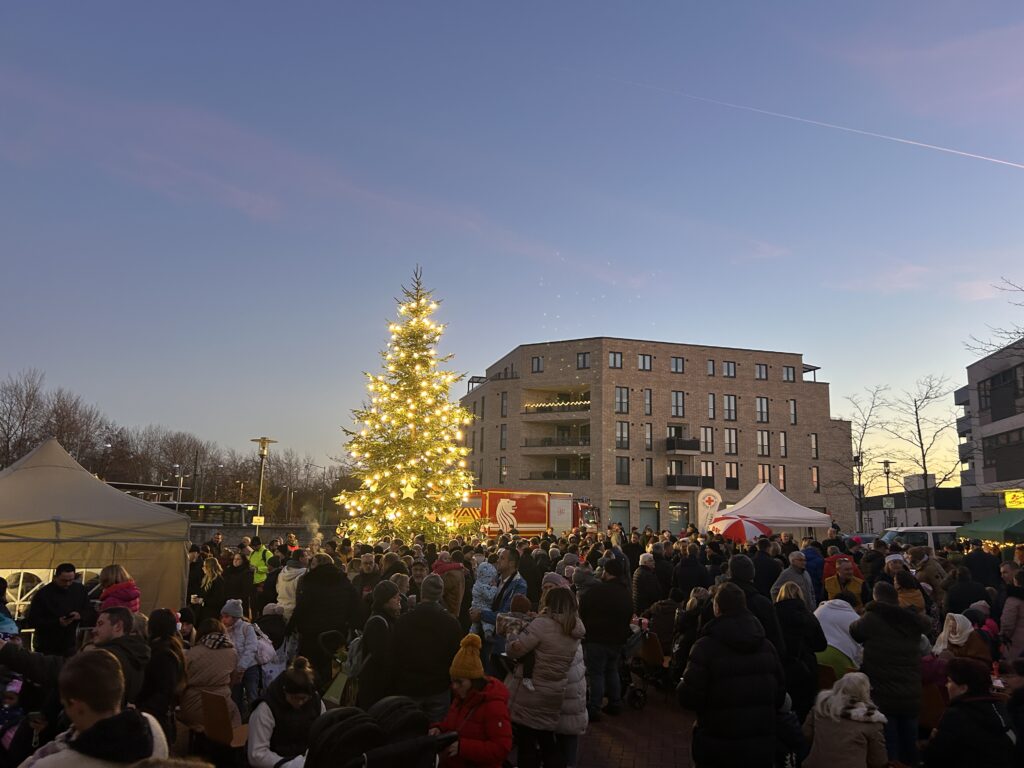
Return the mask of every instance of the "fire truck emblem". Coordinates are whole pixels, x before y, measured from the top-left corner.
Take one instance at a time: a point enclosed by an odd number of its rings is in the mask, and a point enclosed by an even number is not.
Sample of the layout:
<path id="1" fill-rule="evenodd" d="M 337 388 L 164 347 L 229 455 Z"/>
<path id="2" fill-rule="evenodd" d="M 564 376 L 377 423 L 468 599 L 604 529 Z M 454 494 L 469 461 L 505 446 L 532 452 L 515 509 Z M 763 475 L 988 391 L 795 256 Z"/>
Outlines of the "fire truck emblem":
<path id="1" fill-rule="evenodd" d="M 518 526 L 518 522 L 515 514 L 516 506 L 516 501 L 513 499 L 503 498 L 498 501 L 496 512 L 496 518 L 499 528 L 503 533 L 507 533 Z"/>

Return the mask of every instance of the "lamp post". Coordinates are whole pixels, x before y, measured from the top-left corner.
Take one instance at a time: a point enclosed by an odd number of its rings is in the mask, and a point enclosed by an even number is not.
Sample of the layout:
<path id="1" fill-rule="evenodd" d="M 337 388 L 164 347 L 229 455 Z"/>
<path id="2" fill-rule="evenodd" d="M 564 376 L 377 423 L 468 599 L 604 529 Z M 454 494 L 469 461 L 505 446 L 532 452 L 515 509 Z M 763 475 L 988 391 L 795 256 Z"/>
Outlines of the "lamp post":
<path id="1" fill-rule="evenodd" d="M 894 463 L 887 459 L 879 462 L 883 465 L 883 470 L 886 483 L 886 497 L 887 499 L 891 497 L 890 484 L 890 478 L 893 464 Z M 889 522 L 894 525 L 896 523 L 894 510 L 890 513 L 886 513 L 889 517 Z"/>
<path id="2" fill-rule="evenodd" d="M 262 517 L 262 496 L 264 484 L 264 480 L 265 468 L 269 450 L 269 445 L 278 442 L 266 436 L 262 436 L 258 438 L 251 439 L 251 441 L 259 444 L 260 469 L 259 478 L 259 486 L 257 506 L 257 515 Z"/>
<path id="3" fill-rule="evenodd" d="M 862 479 L 862 456 L 858 454 L 853 457 L 853 461 L 857 476 L 857 492 L 856 501 L 857 499 L 858 530 L 862 532 L 864 523 L 864 512 L 863 507 L 864 491 Z"/>
<path id="4" fill-rule="evenodd" d="M 176 502 L 175 511 L 179 511 L 179 507 L 181 502 L 181 498 L 183 487 L 183 481 L 184 477 L 179 464 L 174 464 L 172 467 L 174 471 L 174 476 L 176 477 L 177 481 Z"/>
<path id="5" fill-rule="evenodd" d="M 323 473 L 322 478 L 322 483 L 320 491 L 320 510 L 318 522 L 322 525 L 324 522 L 324 498 L 326 487 L 326 466 L 317 465 L 312 463 L 307 463 L 305 468 L 313 467 L 321 469 Z"/>
<path id="6" fill-rule="evenodd" d="M 235 484 L 239 486 L 239 497 L 238 499 L 239 503 L 243 503 L 244 499 L 244 494 L 245 480 L 236 480 Z"/>

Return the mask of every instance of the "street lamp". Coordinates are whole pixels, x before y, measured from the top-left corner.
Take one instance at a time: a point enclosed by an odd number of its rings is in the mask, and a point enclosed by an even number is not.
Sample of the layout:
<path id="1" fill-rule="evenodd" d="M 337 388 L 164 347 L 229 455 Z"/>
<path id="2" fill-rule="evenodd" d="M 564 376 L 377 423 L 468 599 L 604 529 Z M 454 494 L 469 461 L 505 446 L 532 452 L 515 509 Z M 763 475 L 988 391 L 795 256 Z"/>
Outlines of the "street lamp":
<path id="1" fill-rule="evenodd" d="M 264 479 L 265 467 L 268 455 L 269 445 L 278 442 L 266 436 L 262 436 L 258 438 L 251 439 L 251 441 L 259 444 L 260 469 L 259 478 L 259 486 L 257 508 L 257 515 L 262 517 L 262 495 L 264 484 Z"/>
<path id="2" fill-rule="evenodd" d="M 306 468 L 312 467 L 321 469 L 323 473 L 320 497 L 320 512 L 318 521 L 321 525 L 324 524 L 324 498 L 326 487 L 326 466 L 317 465 L 312 463 L 307 463 Z"/>
<path id="3" fill-rule="evenodd" d="M 292 506 L 292 501 L 295 491 L 288 484 L 284 484 L 283 487 L 286 493 L 286 522 L 290 522 Z"/>
<path id="4" fill-rule="evenodd" d="M 894 462 L 887 459 L 878 462 L 882 464 L 886 483 L 886 500 L 891 499 L 890 484 L 890 478 Z M 894 508 L 892 511 L 887 514 L 890 524 L 894 526 L 896 523 Z M 889 503 L 888 501 L 884 503 Z"/>

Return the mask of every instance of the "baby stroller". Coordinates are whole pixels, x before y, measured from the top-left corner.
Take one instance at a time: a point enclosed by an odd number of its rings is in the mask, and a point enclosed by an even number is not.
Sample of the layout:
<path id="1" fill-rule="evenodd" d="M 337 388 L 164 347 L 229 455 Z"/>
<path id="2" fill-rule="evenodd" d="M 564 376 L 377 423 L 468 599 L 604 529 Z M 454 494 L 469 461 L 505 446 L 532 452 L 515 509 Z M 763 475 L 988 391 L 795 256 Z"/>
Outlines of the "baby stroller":
<path id="1" fill-rule="evenodd" d="M 646 706 L 649 686 L 653 685 L 659 689 L 666 690 L 669 686 L 669 675 L 660 641 L 655 633 L 646 628 L 638 628 L 627 641 L 620 671 L 626 704 L 636 710 L 641 710 Z"/>

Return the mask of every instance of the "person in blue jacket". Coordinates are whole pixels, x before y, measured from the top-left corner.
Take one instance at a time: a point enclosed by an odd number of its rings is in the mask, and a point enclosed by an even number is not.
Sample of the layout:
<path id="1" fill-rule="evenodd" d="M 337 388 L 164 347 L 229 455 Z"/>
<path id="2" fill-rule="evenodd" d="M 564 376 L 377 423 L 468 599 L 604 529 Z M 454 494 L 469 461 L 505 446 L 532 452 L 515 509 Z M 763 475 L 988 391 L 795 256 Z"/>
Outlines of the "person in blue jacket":
<path id="1" fill-rule="evenodd" d="M 506 547 L 499 552 L 497 567 L 500 579 L 497 593 L 492 602 L 490 610 L 470 609 L 470 621 L 495 624 L 497 614 L 510 612 L 512 600 L 516 595 L 527 595 L 527 581 L 518 573 L 519 553 L 514 547 Z M 482 652 L 484 664 L 488 674 L 494 674 L 494 667 L 491 659 L 491 655 L 505 653 L 506 638 L 496 635 L 492 640 L 484 642 Z"/>

